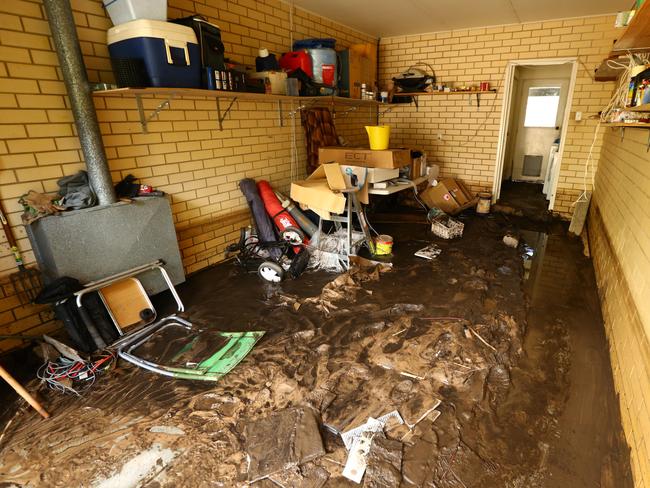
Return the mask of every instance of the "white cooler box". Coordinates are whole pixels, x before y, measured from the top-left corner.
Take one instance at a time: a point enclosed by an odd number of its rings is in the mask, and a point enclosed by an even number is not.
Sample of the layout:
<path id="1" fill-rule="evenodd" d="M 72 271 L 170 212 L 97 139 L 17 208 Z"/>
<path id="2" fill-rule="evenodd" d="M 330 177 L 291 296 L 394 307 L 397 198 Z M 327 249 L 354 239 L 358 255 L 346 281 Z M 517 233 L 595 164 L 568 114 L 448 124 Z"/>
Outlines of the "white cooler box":
<path id="1" fill-rule="evenodd" d="M 142 19 L 167 21 L 167 0 L 103 0 L 103 4 L 107 11 L 114 25 L 118 25 L 135 20 Z"/>
<path id="2" fill-rule="evenodd" d="M 200 51 L 196 35 L 192 28 L 172 23 L 153 20 L 142 19 L 125 23 L 109 29 L 107 37 L 109 51 L 111 58 L 124 59 L 138 59 L 143 60 L 151 87 L 201 88 L 201 60 Z"/>

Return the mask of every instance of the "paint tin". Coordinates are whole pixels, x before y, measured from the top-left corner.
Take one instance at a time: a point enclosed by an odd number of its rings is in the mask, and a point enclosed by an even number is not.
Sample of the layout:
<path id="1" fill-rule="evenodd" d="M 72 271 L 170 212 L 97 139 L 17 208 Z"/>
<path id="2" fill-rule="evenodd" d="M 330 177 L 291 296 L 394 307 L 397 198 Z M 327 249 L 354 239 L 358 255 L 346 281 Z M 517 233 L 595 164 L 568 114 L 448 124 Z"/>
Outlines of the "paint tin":
<path id="1" fill-rule="evenodd" d="M 476 213 L 483 215 L 491 213 L 490 212 L 492 194 L 488 192 L 480 192 L 478 195 L 478 200 L 476 208 Z"/>
<path id="2" fill-rule="evenodd" d="M 484 81 L 480 83 L 480 91 L 489 91 L 490 87 L 490 83 L 486 81 Z"/>
<path id="3" fill-rule="evenodd" d="M 392 252 L 393 239 L 391 235 L 379 234 L 375 240 L 375 245 L 376 249 L 375 254 L 378 255 L 390 255 Z"/>

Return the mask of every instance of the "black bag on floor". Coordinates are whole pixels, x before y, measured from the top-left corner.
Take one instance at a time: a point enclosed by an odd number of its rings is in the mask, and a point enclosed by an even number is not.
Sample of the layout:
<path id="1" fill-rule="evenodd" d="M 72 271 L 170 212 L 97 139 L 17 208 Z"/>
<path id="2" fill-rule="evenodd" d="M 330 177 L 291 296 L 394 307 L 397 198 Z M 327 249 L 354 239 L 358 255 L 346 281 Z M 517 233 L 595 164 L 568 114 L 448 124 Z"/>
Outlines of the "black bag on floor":
<path id="1" fill-rule="evenodd" d="M 88 353 L 95 351 L 97 347 L 82 318 L 74 294 L 83 288 L 78 280 L 68 277 L 62 277 L 48 284 L 35 299 L 35 303 L 42 304 L 51 304 L 56 318 L 62 322 L 65 330 L 73 343 L 73 346 L 83 352 Z M 97 293 L 91 293 L 84 296 L 83 303 L 84 307 L 103 340 L 108 344 L 112 343 L 119 335 L 106 309 Z"/>

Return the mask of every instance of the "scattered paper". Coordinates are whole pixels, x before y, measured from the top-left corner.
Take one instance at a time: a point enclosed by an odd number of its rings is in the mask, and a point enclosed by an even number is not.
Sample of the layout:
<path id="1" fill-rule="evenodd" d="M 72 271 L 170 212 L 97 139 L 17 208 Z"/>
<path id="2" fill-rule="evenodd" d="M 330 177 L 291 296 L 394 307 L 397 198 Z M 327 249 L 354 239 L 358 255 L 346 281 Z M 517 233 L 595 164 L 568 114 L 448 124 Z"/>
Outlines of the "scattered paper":
<path id="1" fill-rule="evenodd" d="M 383 431 L 384 428 L 389 422 L 394 421 L 395 425 L 400 425 L 404 424 L 404 420 L 396 409 L 376 419 L 370 417 L 365 424 L 362 425 L 347 431 L 340 435 L 343 441 L 346 449 L 350 450 L 354 443 L 355 439 L 359 438 L 364 432 L 376 432 Z"/>
<path id="2" fill-rule="evenodd" d="M 424 248 L 417 251 L 414 255 L 417 257 L 423 258 L 429 260 L 433 260 L 441 254 L 442 250 L 435 244 L 431 244 Z"/>
<path id="3" fill-rule="evenodd" d="M 346 478 L 356 483 L 360 483 L 363 478 L 367 465 L 367 457 L 372 443 L 372 439 L 375 434 L 375 432 L 364 431 L 359 437 L 355 438 L 344 468 L 342 475 Z"/>

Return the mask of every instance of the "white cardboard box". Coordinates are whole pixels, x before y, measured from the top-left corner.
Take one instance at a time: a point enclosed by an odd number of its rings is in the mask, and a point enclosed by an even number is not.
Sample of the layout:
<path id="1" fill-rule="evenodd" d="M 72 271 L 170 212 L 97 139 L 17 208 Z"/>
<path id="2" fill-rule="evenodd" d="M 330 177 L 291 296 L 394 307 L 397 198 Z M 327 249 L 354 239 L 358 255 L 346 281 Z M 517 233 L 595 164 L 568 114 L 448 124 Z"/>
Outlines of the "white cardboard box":
<path id="1" fill-rule="evenodd" d="M 341 170 L 345 173 L 347 168 L 350 168 L 355 175 L 356 175 L 360 182 L 364 181 L 366 169 L 368 171 L 367 178 L 368 178 L 367 182 L 370 184 L 386 181 L 399 177 L 399 168 L 392 169 L 382 168 L 370 168 L 355 166 L 341 165 Z M 346 173 L 346 180 L 349 180 L 349 178 Z"/>

